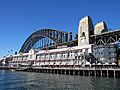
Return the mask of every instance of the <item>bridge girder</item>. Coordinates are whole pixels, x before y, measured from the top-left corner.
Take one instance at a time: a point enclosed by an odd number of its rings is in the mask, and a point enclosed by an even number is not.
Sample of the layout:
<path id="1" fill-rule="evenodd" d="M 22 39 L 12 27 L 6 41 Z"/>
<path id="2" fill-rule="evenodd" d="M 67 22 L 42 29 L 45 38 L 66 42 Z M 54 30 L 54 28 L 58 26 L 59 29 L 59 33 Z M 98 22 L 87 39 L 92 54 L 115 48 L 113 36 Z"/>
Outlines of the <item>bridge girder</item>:
<path id="1" fill-rule="evenodd" d="M 90 36 L 91 42 L 92 44 L 97 45 L 101 45 L 114 44 L 120 43 L 120 30 L 115 30 L 117 31 L 114 31 L 103 33 L 99 35 L 92 35 Z"/>

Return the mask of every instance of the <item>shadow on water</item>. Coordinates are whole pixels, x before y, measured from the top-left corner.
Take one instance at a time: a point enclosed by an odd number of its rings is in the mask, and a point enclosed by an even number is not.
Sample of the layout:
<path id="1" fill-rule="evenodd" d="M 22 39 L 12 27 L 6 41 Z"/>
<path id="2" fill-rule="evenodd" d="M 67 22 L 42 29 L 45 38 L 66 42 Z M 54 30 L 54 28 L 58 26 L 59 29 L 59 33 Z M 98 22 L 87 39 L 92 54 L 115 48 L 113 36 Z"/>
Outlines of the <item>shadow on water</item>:
<path id="1" fill-rule="evenodd" d="M 93 77 L 76 76 L 68 75 L 51 74 L 41 73 L 25 72 L 16 72 L 0 70 L 0 90 L 120 90 L 120 79 L 109 78 Z"/>

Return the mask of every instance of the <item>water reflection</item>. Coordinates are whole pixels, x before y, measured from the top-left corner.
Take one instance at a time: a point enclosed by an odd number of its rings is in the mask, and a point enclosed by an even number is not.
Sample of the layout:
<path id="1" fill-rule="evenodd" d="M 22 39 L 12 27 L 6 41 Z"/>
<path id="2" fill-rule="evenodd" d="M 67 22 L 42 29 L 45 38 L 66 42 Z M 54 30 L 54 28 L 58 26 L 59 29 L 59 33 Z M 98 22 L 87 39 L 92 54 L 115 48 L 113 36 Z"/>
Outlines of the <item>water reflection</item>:
<path id="1" fill-rule="evenodd" d="M 3 71 L 4 70 L 0 71 L 0 90 L 120 90 L 120 79 L 108 78 L 101 78 L 89 77 L 77 76 L 65 75 L 51 74 L 39 73 L 23 72 L 19 72 Z"/>

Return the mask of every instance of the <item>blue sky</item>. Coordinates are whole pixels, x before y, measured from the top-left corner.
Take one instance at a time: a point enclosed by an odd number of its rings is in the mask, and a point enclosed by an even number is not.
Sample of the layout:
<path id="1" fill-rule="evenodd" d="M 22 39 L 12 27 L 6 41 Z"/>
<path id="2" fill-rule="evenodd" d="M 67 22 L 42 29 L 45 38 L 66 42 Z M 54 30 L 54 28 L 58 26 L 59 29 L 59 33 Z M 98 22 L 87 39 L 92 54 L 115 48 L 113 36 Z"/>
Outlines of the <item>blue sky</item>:
<path id="1" fill-rule="evenodd" d="M 78 24 L 80 19 L 83 17 L 88 15 L 92 17 L 93 22 L 94 26 L 97 22 L 104 21 L 107 23 L 108 27 L 108 28 L 115 29 L 120 29 L 120 0 L 0 0 L 0 57 L 4 57 L 3 56 L 8 54 L 12 54 L 14 52 L 7 52 L 11 50 L 15 51 L 19 51 L 22 45 L 29 35 L 31 34 L 38 29 L 49 28 L 57 29 L 59 30 L 70 31 L 74 33 L 77 33 Z"/>

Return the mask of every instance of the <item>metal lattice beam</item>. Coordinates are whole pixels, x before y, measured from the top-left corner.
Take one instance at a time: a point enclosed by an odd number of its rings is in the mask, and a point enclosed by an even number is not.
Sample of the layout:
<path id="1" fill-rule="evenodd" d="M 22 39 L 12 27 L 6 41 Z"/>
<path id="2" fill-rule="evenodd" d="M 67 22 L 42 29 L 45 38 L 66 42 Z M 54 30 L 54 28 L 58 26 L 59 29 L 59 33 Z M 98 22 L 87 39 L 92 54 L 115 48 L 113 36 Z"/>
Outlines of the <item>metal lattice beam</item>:
<path id="1" fill-rule="evenodd" d="M 68 40 L 69 37 L 64 37 L 65 35 L 68 36 L 69 35 L 70 36 L 68 32 L 61 31 L 50 29 L 43 29 L 39 30 L 31 34 L 24 43 L 20 50 L 20 52 L 28 52 L 33 46 L 36 42 L 46 37 L 54 41 L 55 44 L 58 44 L 63 43 Z"/>

